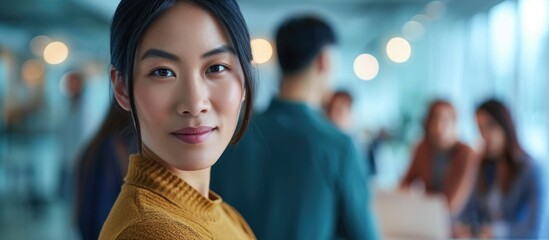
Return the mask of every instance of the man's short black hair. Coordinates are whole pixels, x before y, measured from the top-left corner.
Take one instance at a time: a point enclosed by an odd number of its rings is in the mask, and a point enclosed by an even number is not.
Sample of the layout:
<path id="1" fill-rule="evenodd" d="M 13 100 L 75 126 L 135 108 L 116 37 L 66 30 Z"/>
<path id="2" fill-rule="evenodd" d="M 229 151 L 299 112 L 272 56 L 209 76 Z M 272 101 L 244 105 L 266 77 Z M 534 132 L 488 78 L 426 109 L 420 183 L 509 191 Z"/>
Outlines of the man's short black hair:
<path id="1" fill-rule="evenodd" d="M 319 18 L 314 16 L 301 16 L 286 20 L 278 29 L 276 36 L 276 45 L 279 63 L 283 74 L 285 75 L 297 73 L 305 69 L 322 50 L 325 46 L 335 44 L 336 42 L 336 37 L 330 26 L 325 22 Z"/>

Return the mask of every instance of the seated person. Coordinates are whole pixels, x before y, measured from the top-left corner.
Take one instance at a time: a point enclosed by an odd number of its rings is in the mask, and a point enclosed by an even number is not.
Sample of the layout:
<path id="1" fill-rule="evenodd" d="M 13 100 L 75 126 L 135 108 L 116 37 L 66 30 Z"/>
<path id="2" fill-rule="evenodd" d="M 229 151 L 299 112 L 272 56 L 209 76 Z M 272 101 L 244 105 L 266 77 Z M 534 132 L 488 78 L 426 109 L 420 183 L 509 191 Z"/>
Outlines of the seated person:
<path id="1" fill-rule="evenodd" d="M 419 181 L 424 185 L 427 194 L 443 194 L 447 199 L 450 212 L 453 217 L 459 214 L 470 193 L 474 180 L 474 174 L 476 170 L 476 160 L 475 155 L 472 149 L 457 139 L 455 128 L 456 122 L 456 113 L 454 107 L 448 102 L 441 100 L 436 100 L 430 106 L 425 122 L 424 128 L 425 134 L 414 153 L 411 165 L 407 173 L 401 183 L 401 188 L 408 188 Z"/>
<path id="2" fill-rule="evenodd" d="M 474 191 L 465 209 L 460 218 L 460 222 L 457 227 L 457 237 L 503 238 L 508 239 L 514 238 L 525 239 L 539 239 L 543 212 L 543 190 L 540 172 L 530 157 L 521 146 L 518 140 L 511 114 L 503 104 L 496 100 L 488 100 L 477 108 L 476 119 L 480 132 L 484 141 L 484 150 L 481 155 L 480 166 Z"/>

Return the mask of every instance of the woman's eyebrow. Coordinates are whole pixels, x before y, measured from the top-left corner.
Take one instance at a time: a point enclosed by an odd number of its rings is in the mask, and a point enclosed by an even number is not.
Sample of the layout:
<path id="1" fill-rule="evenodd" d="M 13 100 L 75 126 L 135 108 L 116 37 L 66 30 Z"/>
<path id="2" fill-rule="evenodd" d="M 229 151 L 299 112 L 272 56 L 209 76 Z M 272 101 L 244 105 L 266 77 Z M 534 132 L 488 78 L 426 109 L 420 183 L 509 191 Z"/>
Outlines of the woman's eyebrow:
<path id="1" fill-rule="evenodd" d="M 144 60 L 150 58 L 163 58 L 174 61 L 178 62 L 181 60 L 180 59 L 177 55 L 167 52 L 163 50 L 152 48 L 154 49 L 150 49 L 145 52 L 142 57 L 141 60 Z"/>
<path id="2" fill-rule="evenodd" d="M 212 56 L 224 53 L 228 53 L 235 54 L 236 56 L 236 52 L 233 47 L 227 45 L 223 45 L 219 47 L 211 50 L 207 52 L 202 55 L 202 58 L 205 58 L 212 57 Z"/>

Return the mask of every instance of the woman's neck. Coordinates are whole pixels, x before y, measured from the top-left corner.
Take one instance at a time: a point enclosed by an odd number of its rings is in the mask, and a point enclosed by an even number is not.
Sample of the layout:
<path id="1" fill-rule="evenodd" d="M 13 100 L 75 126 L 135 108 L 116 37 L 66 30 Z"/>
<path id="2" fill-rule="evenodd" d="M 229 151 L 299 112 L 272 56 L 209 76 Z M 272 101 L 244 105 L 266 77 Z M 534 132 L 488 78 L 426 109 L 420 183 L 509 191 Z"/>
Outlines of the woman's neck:
<path id="1" fill-rule="evenodd" d="M 182 179 L 188 184 L 200 193 L 206 198 L 209 199 L 209 189 L 211 168 L 193 171 L 184 171 L 176 168 L 172 166 L 165 161 L 157 155 L 145 145 L 143 145 L 142 150 L 142 156 L 154 160 L 162 165 L 171 172 L 177 176 Z"/>
<path id="2" fill-rule="evenodd" d="M 451 151 L 456 145 L 458 143 L 457 140 L 452 142 L 445 145 L 442 145 L 439 143 L 426 139 L 426 142 L 432 151 L 438 153 L 447 153 Z"/>

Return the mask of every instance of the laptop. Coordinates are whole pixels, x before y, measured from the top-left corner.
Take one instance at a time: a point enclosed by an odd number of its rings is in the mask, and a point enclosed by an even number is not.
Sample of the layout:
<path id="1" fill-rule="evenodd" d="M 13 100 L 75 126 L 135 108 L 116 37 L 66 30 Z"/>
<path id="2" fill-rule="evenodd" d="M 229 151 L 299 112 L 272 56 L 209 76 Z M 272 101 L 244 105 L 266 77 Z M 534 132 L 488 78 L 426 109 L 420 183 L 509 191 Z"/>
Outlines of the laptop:
<path id="1" fill-rule="evenodd" d="M 393 191 L 389 192 L 377 192 L 374 198 L 374 208 L 377 214 L 381 232 L 383 239 L 389 239 L 393 240 L 404 239 L 420 239 L 424 240 L 431 239 L 447 239 L 451 238 L 451 229 L 450 216 L 446 200 L 443 196 L 435 195 L 426 195 L 405 191 Z"/>

